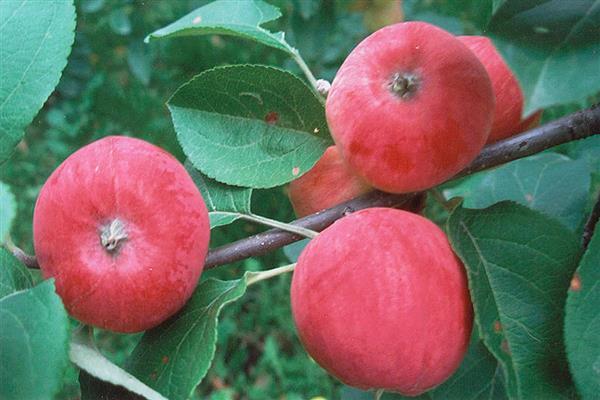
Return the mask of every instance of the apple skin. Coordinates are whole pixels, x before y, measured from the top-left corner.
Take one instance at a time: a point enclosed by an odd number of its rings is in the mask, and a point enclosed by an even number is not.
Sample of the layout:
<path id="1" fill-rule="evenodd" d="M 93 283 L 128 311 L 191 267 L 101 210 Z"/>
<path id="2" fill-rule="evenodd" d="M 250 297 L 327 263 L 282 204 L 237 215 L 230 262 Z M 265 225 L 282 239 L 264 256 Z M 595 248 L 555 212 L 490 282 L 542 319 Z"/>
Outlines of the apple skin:
<path id="1" fill-rule="evenodd" d="M 406 211 L 384 208 L 371 208 L 354 213 L 337 221 L 311 241 L 300 255 L 292 280 L 291 301 L 293 316 L 301 340 L 306 350 L 318 364 L 347 385 L 363 389 L 380 389 L 415 396 L 440 384 L 454 372 L 461 362 L 468 346 L 473 316 L 464 268 L 453 252 L 445 235 L 435 224 L 421 216 Z"/>
<path id="2" fill-rule="evenodd" d="M 309 171 L 289 184 L 288 193 L 295 212 L 298 217 L 303 217 L 334 206 L 372 190 L 370 186 L 348 168 L 341 157 L 336 146 L 329 146 L 322 156 Z"/>
<path id="3" fill-rule="evenodd" d="M 486 142 L 492 123 L 494 100 L 491 82 L 483 66 L 476 57 L 462 42 L 446 31 L 424 22 L 404 22 L 385 27 L 366 38 L 348 56 L 337 73 L 326 101 L 326 117 L 333 137 L 351 168 L 375 188 L 392 193 L 401 193 L 425 190 L 445 181 L 467 166 L 479 153 Z"/>
<path id="4" fill-rule="evenodd" d="M 55 277 L 57 291 L 71 315 L 84 323 L 118 332 L 137 332 L 156 326 L 180 309 L 190 297 L 202 272 L 210 235 L 207 209 L 200 193 L 182 165 L 166 151 L 139 139 L 113 136 L 101 139 L 82 148 L 66 159 L 51 175 L 42 188 L 35 206 L 33 226 L 35 252 L 44 278 Z M 100 235 L 118 219 L 127 237 L 120 241 L 116 247 L 109 251 Z"/>
<path id="5" fill-rule="evenodd" d="M 537 125 L 541 116 L 541 111 L 538 111 L 522 121 L 522 115 L 524 100 L 522 91 L 518 81 L 490 39 L 482 36 L 457 36 L 478 58 L 484 66 L 491 80 L 495 98 L 495 107 L 492 128 L 487 143 L 492 143 L 507 138 Z"/>

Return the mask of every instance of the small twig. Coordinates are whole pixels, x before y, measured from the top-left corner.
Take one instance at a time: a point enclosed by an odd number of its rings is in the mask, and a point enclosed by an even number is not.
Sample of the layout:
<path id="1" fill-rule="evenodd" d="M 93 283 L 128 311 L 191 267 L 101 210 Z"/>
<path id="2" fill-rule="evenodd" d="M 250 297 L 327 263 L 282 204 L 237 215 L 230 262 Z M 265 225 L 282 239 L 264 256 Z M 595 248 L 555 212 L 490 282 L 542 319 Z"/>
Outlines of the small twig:
<path id="1" fill-rule="evenodd" d="M 600 192 L 598 198 L 588 219 L 585 225 L 583 230 L 582 241 L 582 246 L 584 250 L 588 247 L 590 241 L 594 233 L 594 231 L 600 217 Z"/>
<path id="2" fill-rule="evenodd" d="M 379 400 L 381 399 L 383 394 L 384 394 L 384 390 L 383 389 L 379 389 L 374 392 L 374 400 Z"/>
<path id="3" fill-rule="evenodd" d="M 293 48 L 292 52 L 292 56 L 294 60 L 298 65 L 306 77 L 312 87 L 315 91 L 315 92 L 319 94 L 318 99 L 324 104 L 326 99 L 320 94 L 319 89 L 319 85 L 317 80 L 308 66 L 297 50 Z"/>
<path id="4" fill-rule="evenodd" d="M 21 249 L 14 244 L 10 237 L 7 238 L 4 244 L 9 251 L 24 265 L 29 268 L 35 269 L 39 269 L 39 265 L 35 256 L 27 254 Z"/>

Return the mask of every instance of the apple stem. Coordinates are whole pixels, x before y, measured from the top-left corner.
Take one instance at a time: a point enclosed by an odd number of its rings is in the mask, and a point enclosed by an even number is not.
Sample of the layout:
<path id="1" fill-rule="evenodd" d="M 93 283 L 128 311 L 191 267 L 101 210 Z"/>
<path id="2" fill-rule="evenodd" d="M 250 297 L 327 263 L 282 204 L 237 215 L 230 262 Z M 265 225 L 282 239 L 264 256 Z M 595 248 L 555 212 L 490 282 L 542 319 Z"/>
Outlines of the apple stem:
<path id="1" fill-rule="evenodd" d="M 263 271 L 248 273 L 250 274 L 247 280 L 247 286 L 249 286 L 260 281 L 267 279 L 289 272 L 293 271 L 297 263 L 293 263 L 288 265 Z"/>
<path id="2" fill-rule="evenodd" d="M 127 233 L 125 229 L 125 225 L 120 219 L 116 218 L 109 223 L 103 226 L 100 230 L 100 237 L 102 245 L 109 253 L 115 252 L 120 246 L 128 237 Z"/>
<path id="3" fill-rule="evenodd" d="M 393 76 L 389 86 L 391 92 L 397 96 L 402 99 L 409 99 L 414 96 L 418 89 L 420 85 L 420 81 L 419 76 L 413 73 L 405 72 L 396 72 Z"/>
<path id="4" fill-rule="evenodd" d="M 268 226 L 276 228 L 305 237 L 310 239 L 315 238 L 318 234 L 318 232 L 299 226 L 282 222 L 261 216 L 254 214 L 240 214 L 241 218 Z"/>

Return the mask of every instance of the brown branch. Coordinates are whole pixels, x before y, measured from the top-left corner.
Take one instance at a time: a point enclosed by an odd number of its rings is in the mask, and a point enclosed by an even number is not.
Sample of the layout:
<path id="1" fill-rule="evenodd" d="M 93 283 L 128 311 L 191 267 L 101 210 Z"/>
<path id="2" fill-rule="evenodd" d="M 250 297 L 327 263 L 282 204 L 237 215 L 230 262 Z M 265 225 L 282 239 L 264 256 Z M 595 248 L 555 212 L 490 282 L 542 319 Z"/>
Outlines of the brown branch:
<path id="1" fill-rule="evenodd" d="M 499 142 L 486 146 L 478 157 L 464 170 L 454 178 L 461 177 L 531 155 L 563 143 L 600 134 L 600 103 L 588 109 L 580 111 Z M 422 206 L 423 194 L 391 194 L 378 191 L 374 191 L 334 207 L 294 221 L 292 224 L 316 231 L 321 231 L 338 219 L 352 212 L 371 207 L 390 207 L 417 210 Z M 262 255 L 302 239 L 301 236 L 278 229 L 272 229 L 267 231 L 217 248 L 209 251 L 205 264 L 205 269 L 227 264 L 250 257 Z M 24 264 L 31 268 L 39 268 L 34 257 L 26 254 L 16 247 L 11 250 Z"/>
<path id="2" fill-rule="evenodd" d="M 521 158 L 531 155 L 563 143 L 588 137 L 600 133 L 600 103 L 588 109 L 580 111 L 499 142 L 486 146 L 478 157 L 462 172 L 457 177 L 463 176 L 487 169 Z M 241 260 L 249 257 L 262 255 L 281 247 L 302 239 L 302 237 L 275 228 L 267 231 L 217 248 L 209 251 L 205 264 L 207 269 Z M 374 191 L 340 205 L 294 221 L 292 224 L 316 231 L 321 231 L 343 216 L 351 212 L 370 207 L 383 207 L 410 208 L 415 206 L 413 202 L 417 201 L 415 194 L 389 194 L 378 191 Z"/>

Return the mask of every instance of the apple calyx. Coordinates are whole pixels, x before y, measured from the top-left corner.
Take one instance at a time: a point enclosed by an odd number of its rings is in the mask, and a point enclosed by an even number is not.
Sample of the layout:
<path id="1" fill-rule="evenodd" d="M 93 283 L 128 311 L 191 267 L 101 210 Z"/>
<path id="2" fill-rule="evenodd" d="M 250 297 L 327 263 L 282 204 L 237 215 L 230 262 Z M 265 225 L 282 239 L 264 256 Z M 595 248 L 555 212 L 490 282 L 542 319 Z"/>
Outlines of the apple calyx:
<path id="1" fill-rule="evenodd" d="M 410 72 L 398 72 L 393 75 L 390 83 L 389 84 L 389 89 L 393 94 L 401 99 L 407 100 L 415 95 L 420 86 L 420 78 L 417 74 Z"/>
<path id="2" fill-rule="evenodd" d="M 101 227 L 100 232 L 100 238 L 102 246 L 110 253 L 115 253 L 119 249 L 122 244 L 128 237 L 125 227 L 125 225 L 120 219 L 116 218 L 109 223 Z"/>

